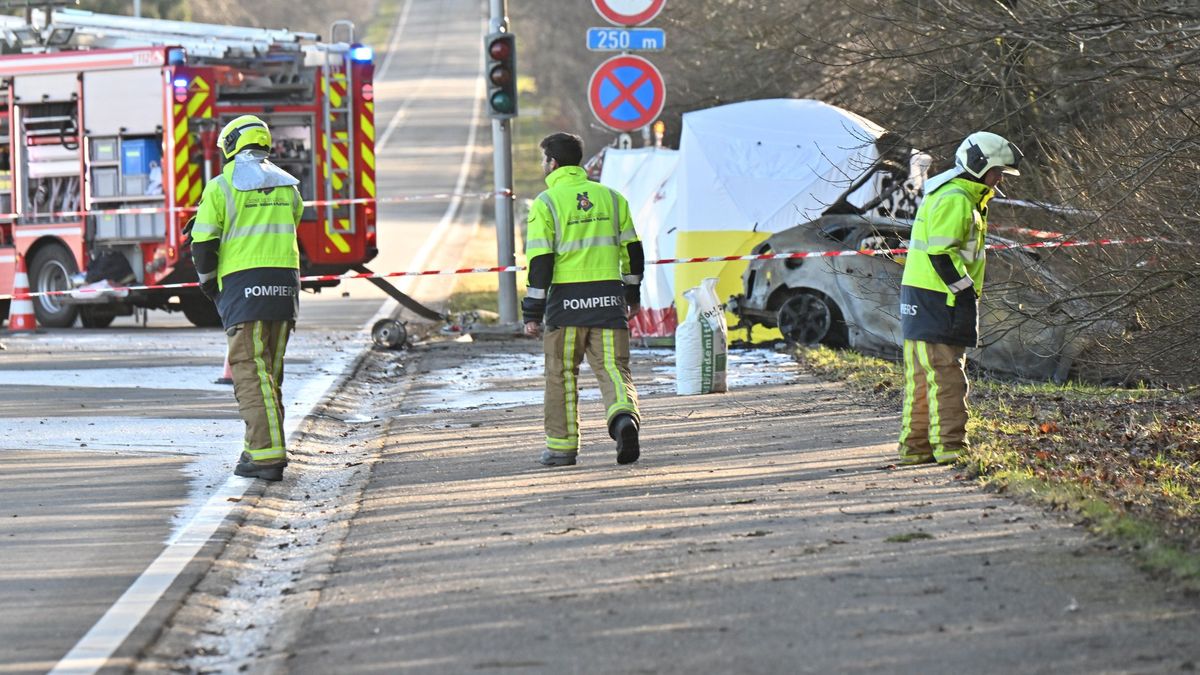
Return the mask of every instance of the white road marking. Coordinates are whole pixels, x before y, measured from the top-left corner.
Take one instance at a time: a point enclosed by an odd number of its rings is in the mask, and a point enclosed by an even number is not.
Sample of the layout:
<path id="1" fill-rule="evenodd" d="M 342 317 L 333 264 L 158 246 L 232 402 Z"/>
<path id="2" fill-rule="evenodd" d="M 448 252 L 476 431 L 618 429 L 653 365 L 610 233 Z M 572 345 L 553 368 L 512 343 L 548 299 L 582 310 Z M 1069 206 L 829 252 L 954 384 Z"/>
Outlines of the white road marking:
<path id="1" fill-rule="evenodd" d="M 229 392 L 230 386 L 215 383 L 214 378 L 216 373 L 213 367 L 185 366 L 140 366 L 136 368 L 86 368 L 75 370 L 58 369 L 26 370 L 0 370 L 0 386 L 36 386 L 59 387 L 68 386 L 75 389 L 110 389 L 116 386 L 132 389 L 156 389 Z M 285 375 L 294 376 L 289 369 Z"/>
<path id="2" fill-rule="evenodd" d="M 483 77 L 483 61 L 481 60 L 476 82 L 473 108 L 465 150 L 454 190 L 454 194 L 439 222 L 430 233 L 423 246 L 416 255 L 408 271 L 419 271 L 428 266 L 428 260 L 432 255 L 434 247 L 440 243 L 445 230 L 456 216 L 463 200 L 462 195 L 469 176 L 475 150 L 485 84 Z M 393 299 L 389 298 L 363 328 L 369 331 L 375 322 L 381 319 L 391 317 L 398 303 Z M 406 277 L 396 285 L 403 292 L 407 293 L 418 277 Z"/>
<path id="3" fill-rule="evenodd" d="M 484 89 L 482 70 L 477 79 L 473 110 L 464 157 L 454 189 L 454 195 L 441 219 L 416 256 L 414 265 L 410 265 L 409 272 L 421 271 L 427 265 L 427 259 L 432 253 L 433 248 L 441 243 L 442 234 L 453 220 L 463 200 L 462 196 L 470 171 L 470 167 L 474 154 L 479 123 L 481 105 Z M 405 279 L 410 282 L 414 279 L 410 277 Z"/>
<path id="4" fill-rule="evenodd" d="M 51 671 L 51 675 L 89 675 L 99 670 L 157 602 L 233 508 L 251 484 L 251 480 L 231 476 L 180 533 L 134 583 Z M 461 194 L 468 178 L 475 148 L 484 85 L 481 58 L 467 143 L 454 193 Z M 438 225 L 432 230 L 415 258 L 411 269 L 416 270 L 424 266 L 461 205 L 462 197 L 455 196 L 451 201 Z M 316 383 L 323 381 L 322 398 L 348 364 L 333 375 L 317 377 L 305 384 L 305 388 L 321 386 Z M 396 303 L 390 298 L 364 326 L 367 331 L 379 317 L 390 316 Z M 302 416 L 292 416 L 287 423 L 289 441 L 299 424 L 319 402 L 319 397 Z M 413 280 L 409 278 L 404 285 L 405 290 Z"/>
<path id="5" fill-rule="evenodd" d="M 383 132 L 377 140 L 375 150 L 376 156 L 380 156 L 390 139 L 391 135 L 406 115 L 409 106 L 428 78 L 422 79 L 422 84 L 415 89 L 410 91 L 400 106 L 390 119 Z M 400 38 L 406 26 L 411 6 L 411 0 L 407 0 L 397 23 L 392 39 L 389 43 L 387 55 L 380 69 L 381 73 L 380 80 L 385 79 L 382 75 L 386 73 L 398 48 Z M 435 54 L 432 58 L 437 58 Z"/>
<path id="6" fill-rule="evenodd" d="M 193 517 L 166 546 L 163 551 L 88 632 L 55 666 L 50 675 L 85 675 L 98 671 L 158 601 L 243 496 L 253 480 L 230 475 Z M 294 414 L 284 422 L 288 441 L 293 441 L 297 428 L 324 397 L 340 376 L 354 361 L 355 355 L 339 352 L 331 356 L 331 367 L 304 381 L 295 398 L 308 404 L 301 414 Z"/>
<path id="7" fill-rule="evenodd" d="M 192 559 L 225 519 L 236 500 L 241 498 L 254 480 L 234 477 L 226 481 L 191 522 L 183 535 L 165 550 L 139 577 L 104 616 L 49 673 L 53 675 L 80 675 L 93 673 L 102 668 L 109 657 L 175 580 L 179 573 Z"/>
<path id="8" fill-rule="evenodd" d="M 377 156 L 381 156 L 393 133 L 404 119 L 411 104 L 425 88 L 430 80 L 429 74 L 433 71 L 431 66 L 422 78 L 421 82 L 416 87 L 409 90 L 409 94 L 388 122 L 383 133 L 377 139 L 375 152 Z M 441 50 L 441 41 L 439 40 L 431 57 L 431 63 L 436 62 Z M 478 104 L 472 119 L 472 134 L 475 128 L 478 117 Z M 389 53 L 385 60 L 385 66 L 389 64 L 393 50 L 389 46 Z M 475 97 L 477 101 L 483 96 L 483 90 L 477 88 Z M 402 19 L 406 22 L 408 6 L 406 5 Z M 482 76 L 482 59 L 480 65 L 480 79 Z M 481 32 L 480 39 L 481 44 L 485 34 Z M 403 24 L 398 24 L 399 29 L 403 28 Z M 460 187 L 456 192 L 462 192 Z"/>
<path id="9" fill-rule="evenodd" d="M 394 56 L 398 49 L 399 42 L 407 23 L 410 9 L 412 4 L 412 0 L 406 0 L 404 6 L 398 19 L 387 48 L 387 54 L 377 73 L 377 80 L 387 80 L 386 76 Z"/>

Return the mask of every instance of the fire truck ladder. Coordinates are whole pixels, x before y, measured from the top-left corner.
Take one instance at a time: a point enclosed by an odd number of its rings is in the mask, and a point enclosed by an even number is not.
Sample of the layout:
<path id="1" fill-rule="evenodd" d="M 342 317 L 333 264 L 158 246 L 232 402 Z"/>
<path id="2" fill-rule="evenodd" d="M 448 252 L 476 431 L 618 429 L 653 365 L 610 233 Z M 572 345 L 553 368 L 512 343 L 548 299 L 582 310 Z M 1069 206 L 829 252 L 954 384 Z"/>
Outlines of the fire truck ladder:
<path id="1" fill-rule="evenodd" d="M 352 72 L 345 54 L 337 45 L 337 28 L 346 27 L 348 33 L 345 45 L 353 42 L 354 24 L 348 21 L 338 21 L 333 24 L 331 39 L 335 44 L 325 50 L 325 58 L 322 65 L 325 144 L 325 167 L 328 180 L 325 184 L 327 234 L 335 241 L 342 235 L 356 233 L 355 209 L 347 204 L 334 204 L 334 201 L 352 199 L 355 195 L 355 145 L 353 135 L 354 119 L 351 108 L 353 90 Z"/>
<path id="2" fill-rule="evenodd" d="M 182 46 L 192 56 L 227 59 L 260 57 L 268 53 L 309 51 L 321 39 L 318 34 L 284 30 L 242 27 L 102 14 L 72 9 L 55 9 L 47 21 L 45 12 L 37 10 L 30 13 L 32 27 L 45 26 L 47 36 L 57 30 L 72 42 L 96 48 L 116 48 L 150 46 Z"/>

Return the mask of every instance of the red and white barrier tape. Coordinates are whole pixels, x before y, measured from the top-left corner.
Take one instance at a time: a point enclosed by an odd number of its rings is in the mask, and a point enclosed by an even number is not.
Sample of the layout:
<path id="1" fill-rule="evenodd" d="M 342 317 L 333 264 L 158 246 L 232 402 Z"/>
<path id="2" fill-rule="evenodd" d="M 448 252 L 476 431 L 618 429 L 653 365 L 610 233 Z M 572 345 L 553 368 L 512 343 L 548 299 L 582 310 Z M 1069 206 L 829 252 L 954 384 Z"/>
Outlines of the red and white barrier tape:
<path id="1" fill-rule="evenodd" d="M 874 249 L 804 252 L 734 256 L 650 261 L 646 264 L 660 264 L 725 262 L 749 260 L 764 260 L 782 258 L 838 257 L 864 255 L 870 256 L 889 255 L 902 255 L 908 252 L 908 248 L 898 248 L 894 249 Z M 1003 251 L 1004 250 L 1117 245 L 1143 243 L 1166 240 L 1152 237 L 1122 239 L 1101 239 L 1089 241 L 1050 241 L 1022 244 L 995 244 L 986 246 L 987 250 Z"/>
<path id="2" fill-rule="evenodd" d="M 495 197 L 513 197 L 515 193 L 505 190 L 500 191 L 465 193 L 437 193 L 391 197 L 359 198 L 332 200 L 310 200 L 302 202 L 305 207 L 348 205 L 401 203 L 431 201 L 443 201 L 455 198 L 469 198 L 487 199 Z M 0 220 L 10 220 L 21 217 L 36 218 L 75 218 L 104 215 L 137 215 L 167 213 L 191 213 L 198 209 L 193 206 L 182 206 L 178 207 L 131 207 L 111 209 L 100 209 L 73 211 L 64 211 L 30 214 L 9 213 L 0 215 Z"/>
<path id="3" fill-rule="evenodd" d="M 683 259 L 665 259 L 646 261 L 646 265 L 658 265 L 704 263 L 784 259 L 859 256 L 902 255 L 908 252 L 907 248 L 874 249 L 780 253 L 733 256 L 700 257 Z M 337 281 L 358 279 L 513 272 L 525 270 L 525 266 L 502 266 L 498 267 L 380 273 L 349 273 L 338 275 L 317 275 L 301 277 L 301 281 Z M 996 244 L 986 246 L 988 250 L 1001 251 L 1005 250 L 1119 245 L 1166 241 L 1155 236 L 1123 239 L 1102 239 L 1087 241 L 1050 241 L 1025 244 Z M 0 300 L 23 299 L 42 296 L 56 296 L 78 294 L 126 293 L 130 291 L 175 289 L 199 287 L 199 282 L 113 287 L 95 289 L 81 288 L 68 291 L 49 291 L 16 295 L 0 295 Z"/>
<path id="4" fill-rule="evenodd" d="M 1004 231 L 1033 237 L 1041 239 L 1066 239 L 1068 235 L 1058 232 L 1041 230 L 1030 228 L 1015 226 L 993 226 L 988 229 L 992 231 Z"/>

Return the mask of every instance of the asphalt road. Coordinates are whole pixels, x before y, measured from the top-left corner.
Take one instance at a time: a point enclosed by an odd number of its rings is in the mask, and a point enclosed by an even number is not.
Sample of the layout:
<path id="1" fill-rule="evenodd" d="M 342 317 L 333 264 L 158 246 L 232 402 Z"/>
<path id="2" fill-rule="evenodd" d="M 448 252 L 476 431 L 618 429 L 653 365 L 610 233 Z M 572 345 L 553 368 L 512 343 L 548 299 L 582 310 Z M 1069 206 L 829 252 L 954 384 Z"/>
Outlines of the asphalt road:
<path id="1" fill-rule="evenodd" d="M 193 329 L 181 315 L 154 311 L 143 317 L 123 317 L 107 330 L 67 329 L 3 338 L 7 346 L 0 359 L 0 673 L 46 672 L 65 656 L 147 569 L 186 534 L 188 522 L 202 512 L 209 497 L 226 486 L 242 431 L 230 387 L 212 383 L 222 370 L 224 335 L 218 330 Z M 482 168 L 490 156 L 488 127 L 477 120 L 471 131 L 478 89 L 482 19 L 476 3 L 454 2 L 412 4 L 405 12 L 395 55 L 376 64 L 377 183 L 381 197 L 481 190 Z M 364 330 L 374 318 L 395 312 L 395 305 L 369 282 L 357 281 L 302 298 L 299 327 L 289 352 L 284 389 L 293 429 L 370 343 Z M 456 266 L 463 248 L 476 231 L 483 201 L 439 199 L 379 206 L 380 256 L 369 265 L 377 273 Z M 193 564 L 171 587 L 121 653 L 131 653 L 152 635 L 204 566 Z M 450 276 L 396 284 L 427 303 L 438 305 L 450 290 Z M 200 558 L 210 559 L 220 543 L 200 547 Z"/>
<path id="2" fill-rule="evenodd" d="M 156 567 L 172 549 L 194 555 L 106 666 L 143 672 L 947 672 L 1164 672 L 1195 669 L 1200 615 L 1194 598 L 1179 597 L 1056 515 L 983 492 L 945 467 L 891 467 L 896 413 L 847 396 L 839 387 L 802 376 L 785 358 L 732 360 L 730 394 L 674 397 L 669 352 L 638 353 L 633 362 L 645 414 L 643 459 L 633 466 L 616 466 L 593 391 L 583 395 L 585 441 L 580 466 L 550 470 L 533 463 L 542 443 L 538 344 L 530 340 L 501 343 L 429 342 L 407 353 L 374 351 L 353 367 L 367 339 L 361 329 L 387 305 L 365 284 L 306 298 L 284 385 L 292 422 L 303 435 L 284 483 L 252 488 L 227 478 L 240 428 L 228 390 L 210 382 L 219 370 L 224 335 L 160 321 L 99 331 L 60 331 L 9 339 L 0 372 L 0 673 L 45 672 L 109 618 L 127 595 L 162 581 Z M 478 76 L 481 6 L 465 0 L 412 1 L 401 15 L 402 48 L 378 77 L 381 195 L 450 191 L 461 183 Z M 382 208 L 380 271 L 452 264 L 473 233 L 481 204 L 419 202 Z M 434 303 L 450 280 L 433 276 L 409 289 Z M 352 376 L 307 419 L 299 419 L 352 366 Z M 80 659 L 80 673 L 103 665 Z"/>
<path id="3" fill-rule="evenodd" d="M 364 378 L 351 384 L 338 409 L 317 420 L 291 474 L 256 501 L 231 545 L 173 619 L 171 629 L 139 663 L 137 672 L 349 673 L 1160 673 L 1193 671 L 1199 658 L 1200 602 L 1149 576 L 1064 516 L 982 490 L 951 467 L 895 467 L 896 406 L 848 394 L 844 388 L 803 374 L 787 355 L 735 350 L 729 358 L 729 393 L 677 397 L 670 350 L 636 350 L 631 361 L 643 415 L 641 460 L 618 466 L 591 373 L 581 372 L 581 446 L 578 466 L 542 468 L 541 346 L 531 339 L 501 342 L 425 342 L 403 354 L 372 352 L 372 372 L 403 368 L 404 378 Z M 372 425 L 345 423 L 372 414 Z"/>

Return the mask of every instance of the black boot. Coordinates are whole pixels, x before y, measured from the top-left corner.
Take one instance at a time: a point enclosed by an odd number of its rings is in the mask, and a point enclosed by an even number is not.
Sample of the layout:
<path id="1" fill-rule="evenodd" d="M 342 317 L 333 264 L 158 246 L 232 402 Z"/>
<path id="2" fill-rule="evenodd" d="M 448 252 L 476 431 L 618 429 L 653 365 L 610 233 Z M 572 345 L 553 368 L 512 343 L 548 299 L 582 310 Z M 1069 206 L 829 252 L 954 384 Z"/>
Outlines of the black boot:
<path id="1" fill-rule="evenodd" d="M 622 464 L 629 464 L 637 461 L 640 455 L 639 436 L 639 426 L 637 420 L 629 414 L 618 414 L 609 425 L 610 436 L 617 441 L 617 463 Z"/>
<path id="2" fill-rule="evenodd" d="M 255 462 L 247 452 L 242 452 L 234 471 L 235 475 L 245 477 L 258 478 L 270 481 L 282 481 L 283 471 L 287 464 L 287 459 L 282 459 L 265 462 Z"/>

